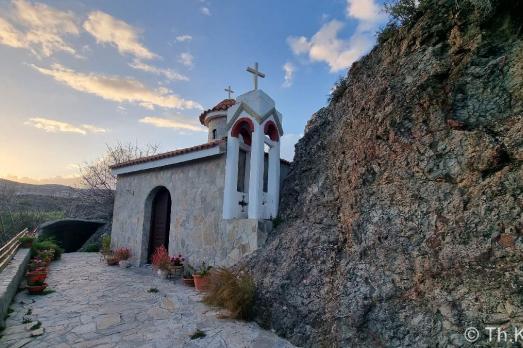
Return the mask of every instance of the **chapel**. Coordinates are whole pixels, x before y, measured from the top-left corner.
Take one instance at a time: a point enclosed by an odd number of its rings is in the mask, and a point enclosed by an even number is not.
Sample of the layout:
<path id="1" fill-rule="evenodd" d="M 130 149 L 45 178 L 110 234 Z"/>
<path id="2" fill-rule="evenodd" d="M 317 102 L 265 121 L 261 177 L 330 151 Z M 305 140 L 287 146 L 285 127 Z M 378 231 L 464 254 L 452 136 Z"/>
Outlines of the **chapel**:
<path id="1" fill-rule="evenodd" d="M 282 115 L 276 108 L 274 100 L 258 87 L 258 77 L 265 77 L 256 65 L 246 70 L 254 75 L 254 89 L 239 96 L 235 99 L 231 97 L 232 89 L 228 88 L 229 97 L 201 114 L 198 119 L 208 130 L 208 141 L 204 144 L 137 159 L 112 166 L 112 171 L 117 180 L 112 228 L 112 248 L 126 247 L 131 250 L 133 264 L 138 265 L 149 263 L 154 250 L 160 246 L 165 246 L 171 255 L 183 254 L 193 266 L 204 261 L 211 265 L 232 265 L 242 257 L 263 246 L 272 228 L 272 220 L 277 217 L 281 183 L 289 170 L 289 162 L 280 158 L 280 140 L 283 134 Z"/>

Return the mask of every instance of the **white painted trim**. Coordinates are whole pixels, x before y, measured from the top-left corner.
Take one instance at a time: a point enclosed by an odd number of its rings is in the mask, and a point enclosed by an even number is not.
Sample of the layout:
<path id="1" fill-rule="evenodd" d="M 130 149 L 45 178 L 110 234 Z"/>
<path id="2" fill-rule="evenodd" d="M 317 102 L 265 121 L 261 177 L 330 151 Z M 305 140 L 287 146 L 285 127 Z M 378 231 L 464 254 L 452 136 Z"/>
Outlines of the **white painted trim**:
<path id="1" fill-rule="evenodd" d="M 262 206 L 264 163 L 264 134 L 260 124 L 254 123 L 254 131 L 252 134 L 251 157 L 250 162 L 249 195 L 248 218 L 251 219 L 258 219 L 262 218 L 261 212 Z"/>
<path id="2" fill-rule="evenodd" d="M 239 150 L 239 139 L 235 137 L 230 137 L 227 142 L 227 150 L 225 174 L 224 194 L 223 205 L 223 213 L 222 215 L 224 219 L 229 219 L 236 218 L 237 198 L 237 190 Z"/>
<path id="3" fill-rule="evenodd" d="M 148 170 L 162 167 L 181 163 L 218 155 L 224 152 L 218 144 L 211 148 L 186 153 L 170 157 L 137 164 L 127 166 L 113 169 L 112 172 L 113 175 L 119 175 Z"/>
<path id="4" fill-rule="evenodd" d="M 240 142 L 239 145 L 240 149 L 245 150 L 243 151 L 250 152 L 251 150 L 251 146 L 248 145 L 244 143 Z"/>
<path id="5" fill-rule="evenodd" d="M 215 111 L 207 114 L 204 120 L 205 125 L 207 126 L 210 121 L 216 118 L 220 118 L 222 117 L 226 118 L 227 116 L 227 111 Z"/>
<path id="6" fill-rule="evenodd" d="M 279 142 L 272 141 L 269 137 L 265 136 L 264 143 L 265 141 L 265 144 L 272 148 L 273 147 Z"/>

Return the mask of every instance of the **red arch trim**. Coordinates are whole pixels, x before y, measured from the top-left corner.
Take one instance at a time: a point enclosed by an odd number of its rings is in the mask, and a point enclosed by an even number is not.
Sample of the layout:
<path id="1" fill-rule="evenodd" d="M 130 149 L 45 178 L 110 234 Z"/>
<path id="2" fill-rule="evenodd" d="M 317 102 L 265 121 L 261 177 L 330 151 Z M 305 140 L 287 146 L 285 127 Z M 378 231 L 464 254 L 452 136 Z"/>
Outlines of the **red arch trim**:
<path id="1" fill-rule="evenodd" d="M 270 120 L 266 122 L 264 128 L 264 134 L 268 135 L 271 140 L 274 141 L 278 141 L 279 139 L 279 134 L 277 128 L 275 124 L 272 120 Z"/>
<path id="2" fill-rule="evenodd" d="M 241 134 L 243 139 L 245 143 L 246 144 L 250 146 L 252 142 L 252 137 L 251 135 L 254 130 L 254 125 L 251 119 L 247 118 L 241 118 L 236 121 L 236 122 L 232 128 L 231 132 L 231 136 L 236 137 Z"/>

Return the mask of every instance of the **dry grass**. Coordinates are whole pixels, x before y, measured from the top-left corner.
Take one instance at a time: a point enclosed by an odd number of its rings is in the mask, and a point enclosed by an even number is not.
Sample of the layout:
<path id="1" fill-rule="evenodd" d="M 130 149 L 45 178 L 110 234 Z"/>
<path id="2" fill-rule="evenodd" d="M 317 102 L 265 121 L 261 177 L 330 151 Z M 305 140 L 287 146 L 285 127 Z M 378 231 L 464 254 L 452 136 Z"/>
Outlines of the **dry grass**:
<path id="1" fill-rule="evenodd" d="M 221 307 L 227 310 L 230 318 L 247 320 L 250 315 L 254 297 L 255 287 L 254 281 L 250 275 L 243 271 L 237 271 L 226 268 L 220 267 L 212 270 L 210 274 L 210 283 L 209 288 L 204 298 L 204 302 L 209 305 Z"/>

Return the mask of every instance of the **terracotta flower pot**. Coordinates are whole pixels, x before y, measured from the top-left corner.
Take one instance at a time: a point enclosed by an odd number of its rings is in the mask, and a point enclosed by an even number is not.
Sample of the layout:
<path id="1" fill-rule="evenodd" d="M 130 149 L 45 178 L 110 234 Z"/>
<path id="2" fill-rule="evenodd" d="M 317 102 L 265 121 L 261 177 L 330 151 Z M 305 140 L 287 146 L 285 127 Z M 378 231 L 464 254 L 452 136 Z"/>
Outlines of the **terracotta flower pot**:
<path id="1" fill-rule="evenodd" d="M 42 282 L 46 279 L 47 275 L 47 272 L 35 271 L 31 272 L 27 272 L 26 275 L 27 280 L 29 283 Z"/>
<path id="2" fill-rule="evenodd" d="M 112 256 L 106 258 L 106 261 L 109 266 L 114 266 L 118 265 L 119 261 L 118 258 L 114 257 L 110 257 Z"/>
<path id="3" fill-rule="evenodd" d="M 190 287 L 194 287 L 195 285 L 194 278 L 183 278 L 183 283 L 188 286 Z"/>
<path id="4" fill-rule="evenodd" d="M 208 289 L 209 285 L 209 277 L 207 276 L 202 276 L 198 274 L 193 274 L 194 283 L 197 290 L 200 291 L 205 291 Z"/>
<path id="5" fill-rule="evenodd" d="M 42 285 L 28 285 L 27 288 L 30 294 L 39 294 L 43 292 L 46 288 L 48 286 L 47 283 L 43 283 Z"/>

